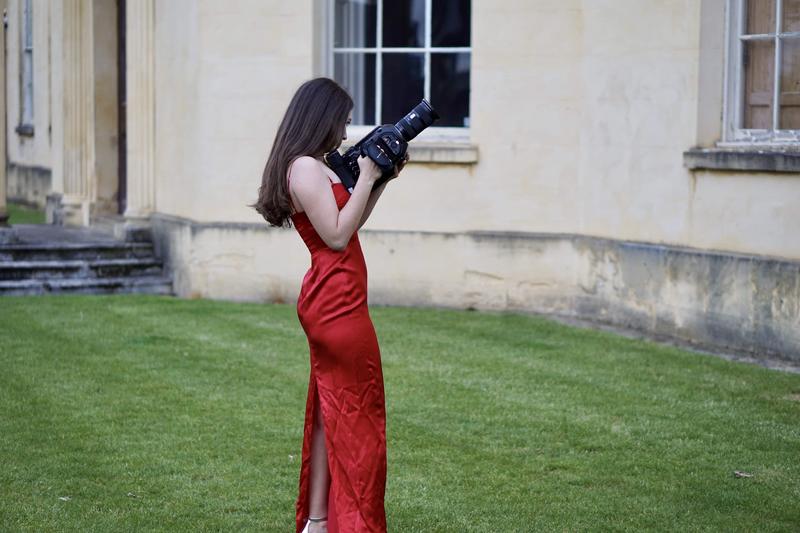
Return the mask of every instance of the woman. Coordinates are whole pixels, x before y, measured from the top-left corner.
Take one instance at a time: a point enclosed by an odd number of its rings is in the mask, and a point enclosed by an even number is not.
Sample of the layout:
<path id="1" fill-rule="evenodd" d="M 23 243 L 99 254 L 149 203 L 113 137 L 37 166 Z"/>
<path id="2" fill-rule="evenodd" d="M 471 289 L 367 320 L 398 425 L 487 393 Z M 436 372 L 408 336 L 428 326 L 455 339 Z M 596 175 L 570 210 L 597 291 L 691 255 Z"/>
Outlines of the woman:
<path id="1" fill-rule="evenodd" d="M 350 195 L 333 171 L 324 164 L 323 156 L 346 140 L 346 125 L 350 123 L 353 103 L 348 93 L 332 80 L 319 77 L 303 84 L 296 92 L 279 127 L 263 175 L 256 208 L 272 226 L 287 226 L 290 220 L 311 252 L 311 267 L 304 277 L 297 305 L 298 316 L 309 341 L 311 368 L 306 408 L 298 500 L 296 504 L 296 532 L 386 532 L 384 497 L 386 477 L 386 448 L 384 392 L 379 346 L 367 307 L 367 271 L 356 232 L 367 219 L 386 185 L 372 189 L 381 172 L 369 158 L 359 158 L 360 177 Z"/>

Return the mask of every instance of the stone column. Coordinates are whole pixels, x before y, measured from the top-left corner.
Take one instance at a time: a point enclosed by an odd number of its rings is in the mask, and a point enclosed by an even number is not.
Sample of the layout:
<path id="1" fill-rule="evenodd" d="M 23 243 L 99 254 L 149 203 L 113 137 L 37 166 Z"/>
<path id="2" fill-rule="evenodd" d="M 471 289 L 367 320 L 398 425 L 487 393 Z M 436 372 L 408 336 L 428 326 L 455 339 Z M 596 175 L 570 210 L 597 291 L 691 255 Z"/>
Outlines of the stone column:
<path id="1" fill-rule="evenodd" d="M 63 0 L 62 24 L 63 28 L 63 191 L 62 199 L 64 224 L 89 226 L 91 205 L 96 195 L 95 186 L 94 121 L 94 78 L 92 0 Z"/>
<path id="2" fill-rule="evenodd" d="M 7 199 L 7 187 L 6 170 L 7 166 L 6 155 L 6 109 L 5 103 L 6 99 L 5 94 L 5 42 L 6 38 L 5 25 L 0 22 L 0 227 L 6 226 L 8 222 Z M 4 14 L 7 7 L 7 0 L 0 0 L 0 14 Z"/>
<path id="3" fill-rule="evenodd" d="M 155 107 L 154 0 L 127 0 L 126 5 L 126 61 L 127 173 L 127 204 L 125 216 L 131 218 L 147 218 L 155 209 Z"/>

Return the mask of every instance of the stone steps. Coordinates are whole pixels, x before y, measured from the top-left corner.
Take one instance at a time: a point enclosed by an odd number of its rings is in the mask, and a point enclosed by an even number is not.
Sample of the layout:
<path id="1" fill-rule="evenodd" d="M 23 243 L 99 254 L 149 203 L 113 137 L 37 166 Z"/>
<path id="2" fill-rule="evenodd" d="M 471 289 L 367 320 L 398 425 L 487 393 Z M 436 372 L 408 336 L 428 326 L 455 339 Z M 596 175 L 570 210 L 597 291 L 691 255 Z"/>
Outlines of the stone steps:
<path id="1" fill-rule="evenodd" d="M 172 283 L 169 278 L 161 276 L 137 277 L 56 279 L 38 280 L 34 279 L 12 280 L 0 280 L 0 296 L 59 294 L 67 293 L 76 294 L 97 294 L 130 293 L 159 294 L 167 295 L 172 294 Z"/>
<path id="2" fill-rule="evenodd" d="M 172 283 L 170 277 L 164 274 L 162 262 L 156 256 L 146 228 L 126 233 L 126 240 L 120 240 L 97 229 L 88 229 L 25 225 L 16 227 L 14 238 L 0 243 L 0 295 L 29 295 L 70 293 L 87 294 L 129 293 L 172 294 Z"/>
<path id="3" fill-rule="evenodd" d="M 14 261 L 0 263 L 0 281 L 29 279 L 36 280 L 80 278 L 125 277 L 131 276 L 138 277 L 151 275 L 160 276 L 162 272 L 161 262 L 152 256 L 148 258 L 138 258 L 78 260 L 26 261 Z"/>
<path id="4" fill-rule="evenodd" d="M 106 259 L 144 258 L 154 256 L 152 243 L 104 243 L 31 243 L 0 245 L 0 262 L 11 261 L 52 261 L 77 259 L 81 260 Z"/>

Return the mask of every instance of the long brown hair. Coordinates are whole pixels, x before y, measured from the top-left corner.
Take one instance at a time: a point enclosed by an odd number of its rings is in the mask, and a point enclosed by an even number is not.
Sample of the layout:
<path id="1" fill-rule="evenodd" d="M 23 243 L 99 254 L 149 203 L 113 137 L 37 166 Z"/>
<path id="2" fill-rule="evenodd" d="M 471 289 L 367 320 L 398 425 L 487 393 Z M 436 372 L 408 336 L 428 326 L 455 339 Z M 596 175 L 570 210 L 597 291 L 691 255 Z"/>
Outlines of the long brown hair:
<path id="1" fill-rule="evenodd" d="M 328 78 L 316 78 L 302 84 L 297 90 L 290 103 L 279 127 L 264 169 L 257 202 L 252 205 L 265 219 L 272 226 L 288 226 L 290 221 L 291 207 L 287 176 L 289 166 L 297 157 L 304 156 L 319 157 L 339 146 L 344 134 L 345 124 L 349 113 L 353 106 L 352 98 L 339 84 Z"/>

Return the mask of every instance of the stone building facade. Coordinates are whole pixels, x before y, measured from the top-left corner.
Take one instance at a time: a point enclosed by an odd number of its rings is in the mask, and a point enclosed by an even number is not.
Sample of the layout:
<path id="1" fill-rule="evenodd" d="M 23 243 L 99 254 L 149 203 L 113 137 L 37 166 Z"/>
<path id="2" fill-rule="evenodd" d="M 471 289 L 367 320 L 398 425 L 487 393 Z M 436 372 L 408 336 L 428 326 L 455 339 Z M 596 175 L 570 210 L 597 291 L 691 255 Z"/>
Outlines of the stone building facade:
<path id="1" fill-rule="evenodd" d="M 388 189 L 360 236 L 369 266 L 372 303 L 541 312 L 628 326 L 720 348 L 800 359 L 800 1 L 752 2 L 741 0 L 540 0 L 534 1 L 234 0 L 8 0 L 7 124 L 9 196 L 43 205 L 49 196 L 51 219 L 85 226 L 108 214 L 151 225 L 180 296 L 292 302 L 310 258 L 292 229 L 269 228 L 251 208 L 272 139 L 291 95 L 302 81 L 318 75 L 337 77 L 357 98 L 355 139 L 375 123 L 396 120 L 397 109 L 425 95 L 448 111 L 445 125 L 428 130 L 412 143 L 412 163 Z"/>

